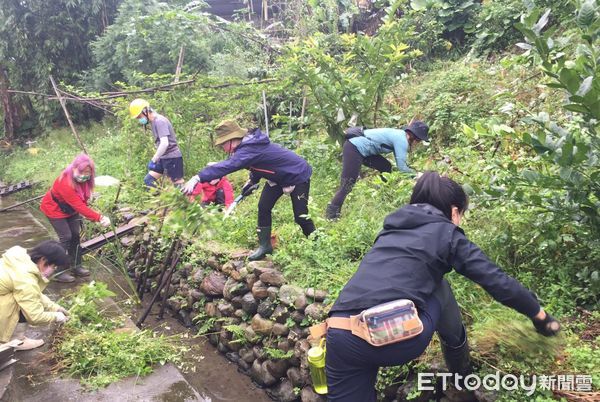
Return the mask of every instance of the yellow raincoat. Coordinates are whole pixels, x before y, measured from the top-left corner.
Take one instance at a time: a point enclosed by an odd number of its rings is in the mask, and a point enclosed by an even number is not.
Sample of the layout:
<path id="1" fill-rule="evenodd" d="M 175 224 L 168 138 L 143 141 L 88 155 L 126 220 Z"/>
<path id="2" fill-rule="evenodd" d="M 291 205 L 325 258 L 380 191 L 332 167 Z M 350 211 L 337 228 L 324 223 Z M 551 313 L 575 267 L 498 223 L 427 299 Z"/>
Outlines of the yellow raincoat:
<path id="1" fill-rule="evenodd" d="M 55 316 L 52 312 L 58 311 L 59 306 L 42 293 L 48 282 L 41 274 L 37 266 L 30 258 L 25 249 L 16 245 L 5 252 L 0 260 L 0 342 L 8 342 L 11 338 L 19 319 L 19 310 L 23 313 L 29 323 L 35 325 L 44 325 L 55 321 Z"/>

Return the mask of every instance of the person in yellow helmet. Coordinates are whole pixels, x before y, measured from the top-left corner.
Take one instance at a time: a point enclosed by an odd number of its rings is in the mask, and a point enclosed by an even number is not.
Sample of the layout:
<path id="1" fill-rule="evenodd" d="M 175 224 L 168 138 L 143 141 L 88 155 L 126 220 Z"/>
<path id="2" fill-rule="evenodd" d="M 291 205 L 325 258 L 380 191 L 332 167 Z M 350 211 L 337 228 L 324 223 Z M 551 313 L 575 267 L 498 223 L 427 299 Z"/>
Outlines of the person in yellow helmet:
<path id="1" fill-rule="evenodd" d="M 147 101 L 143 99 L 135 99 L 130 104 L 129 109 L 130 117 L 136 119 L 145 127 L 149 124 L 151 129 L 156 148 L 155 154 L 148 163 L 148 173 L 144 179 L 144 183 L 149 187 L 155 187 L 155 182 L 165 173 L 175 185 L 179 185 L 183 184 L 184 171 L 182 154 L 178 146 L 175 132 L 172 123 L 164 116 L 159 114 L 152 109 Z"/>

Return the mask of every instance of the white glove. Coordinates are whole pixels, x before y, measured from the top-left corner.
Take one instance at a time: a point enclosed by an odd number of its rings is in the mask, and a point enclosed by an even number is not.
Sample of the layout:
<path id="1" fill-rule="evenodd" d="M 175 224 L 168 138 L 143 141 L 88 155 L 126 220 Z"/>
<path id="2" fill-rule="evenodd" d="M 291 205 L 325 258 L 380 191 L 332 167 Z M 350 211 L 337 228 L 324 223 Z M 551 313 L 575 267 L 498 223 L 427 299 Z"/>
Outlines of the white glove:
<path id="1" fill-rule="evenodd" d="M 111 225 L 111 221 L 109 217 L 105 216 L 101 216 L 100 223 L 103 227 L 107 227 Z"/>
<path id="2" fill-rule="evenodd" d="M 69 316 L 70 315 L 69 311 L 64 308 L 65 307 L 59 306 L 58 305 L 57 312 L 59 312 L 65 315 L 65 316 Z"/>
<path id="3" fill-rule="evenodd" d="M 111 225 L 111 221 L 109 217 L 103 215 L 100 220 L 99 222 L 103 227 L 107 227 Z"/>
<path id="4" fill-rule="evenodd" d="M 187 181 L 182 190 L 184 194 L 191 194 L 194 190 L 196 186 L 200 181 L 200 178 L 196 175 Z"/>
<path id="5" fill-rule="evenodd" d="M 62 324 L 68 321 L 68 317 L 64 314 L 61 312 L 54 312 L 55 318 L 55 322 Z"/>

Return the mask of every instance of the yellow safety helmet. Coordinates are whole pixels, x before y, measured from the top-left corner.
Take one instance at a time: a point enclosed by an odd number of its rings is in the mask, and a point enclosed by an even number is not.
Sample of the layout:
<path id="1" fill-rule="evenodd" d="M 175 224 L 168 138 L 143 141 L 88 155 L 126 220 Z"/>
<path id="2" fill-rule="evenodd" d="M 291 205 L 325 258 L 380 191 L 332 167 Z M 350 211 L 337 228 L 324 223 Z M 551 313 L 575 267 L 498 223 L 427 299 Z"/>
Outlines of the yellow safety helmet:
<path id="1" fill-rule="evenodd" d="M 146 100 L 142 99 L 135 99 L 130 103 L 129 107 L 129 111 L 131 118 L 135 118 L 141 114 L 144 110 L 145 109 L 149 109 L 150 105 Z"/>

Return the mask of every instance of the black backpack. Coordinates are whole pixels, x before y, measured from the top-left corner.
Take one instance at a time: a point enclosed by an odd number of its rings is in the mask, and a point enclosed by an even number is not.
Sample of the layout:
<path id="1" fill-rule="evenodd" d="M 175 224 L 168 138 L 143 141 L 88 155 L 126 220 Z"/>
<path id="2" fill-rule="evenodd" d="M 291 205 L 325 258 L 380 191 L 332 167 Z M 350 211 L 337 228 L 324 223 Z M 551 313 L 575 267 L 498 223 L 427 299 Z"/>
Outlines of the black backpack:
<path id="1" fill-rule="evenodd" d="M 364 136 L 364 129 L 361 125 L 356 127 L 349 127 L 349 128 L 345 130 L 344 139 L 348 140 L 355 137 Z"/>

